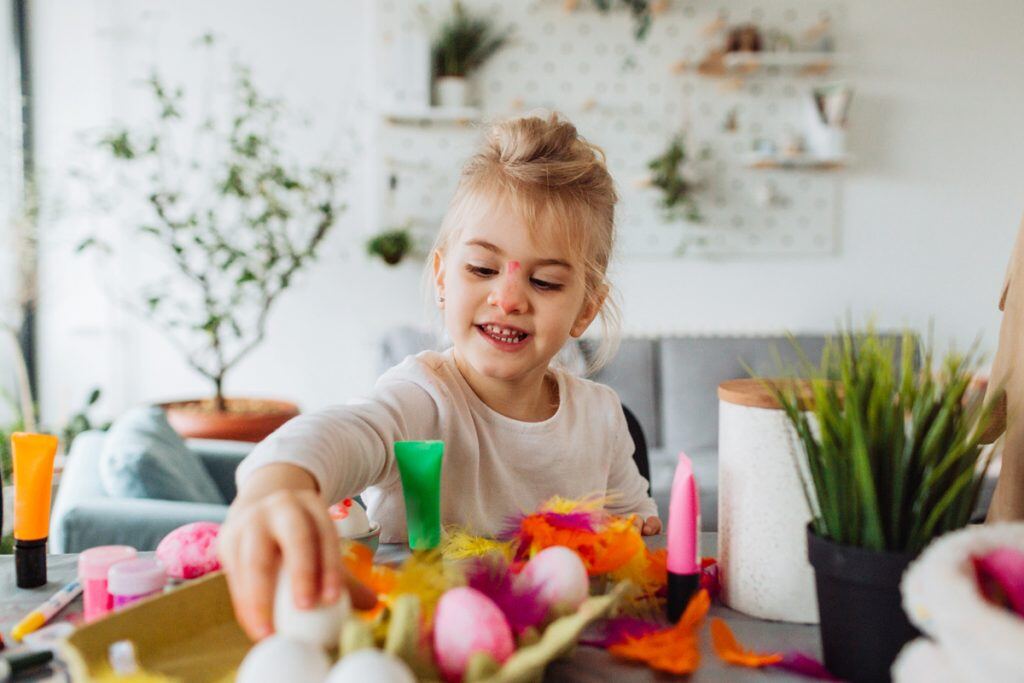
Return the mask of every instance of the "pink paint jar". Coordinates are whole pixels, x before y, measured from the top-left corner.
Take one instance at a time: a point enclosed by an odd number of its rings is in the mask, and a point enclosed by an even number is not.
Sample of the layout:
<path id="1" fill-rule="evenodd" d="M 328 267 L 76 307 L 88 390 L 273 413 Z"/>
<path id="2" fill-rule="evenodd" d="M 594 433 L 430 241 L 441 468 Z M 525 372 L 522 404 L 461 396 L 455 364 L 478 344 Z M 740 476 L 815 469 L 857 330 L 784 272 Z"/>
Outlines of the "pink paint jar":
<path id="1" fill-rule="evenodd" d="M 113 565 L 108 574 L 108 591 L 111 595 L 113 609 L 117 610 L 149 596 L 161 593 L 167 582 L 166 570 L 158 560 L 151 558 L 138 558 Z"/>
<path id="2" fill-rule="evenodd" d="M 117 563 L 134 559 L 137 554 L 135 549 L 129 546 L 112 545 L 94 547 L 84 551 L 79 555 L 78 566 L 78 576 L 83 589 L 84 618 L 87 622 L 91 622 L 107 614 L 113 608 L 108 590 L 108 574 L 110 567 Z"/>

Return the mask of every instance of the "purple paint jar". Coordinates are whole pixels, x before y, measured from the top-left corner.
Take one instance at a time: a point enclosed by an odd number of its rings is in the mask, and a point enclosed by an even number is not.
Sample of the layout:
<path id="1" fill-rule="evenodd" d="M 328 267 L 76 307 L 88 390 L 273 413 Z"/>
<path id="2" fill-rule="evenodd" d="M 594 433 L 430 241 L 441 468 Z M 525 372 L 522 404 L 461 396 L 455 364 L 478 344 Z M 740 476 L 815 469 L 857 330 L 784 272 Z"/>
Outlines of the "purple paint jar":
<path id="1" fill-rule="evenodd" d="M 94 547 L 81 552 L 78 562 L 78 576 L 83 589 L 83 597 L 84 617 L 87 622 L 92 622 L 108 613 L 113 606 L 108 590 L 108 573 L 110 568 L 117 563 L 135 559 L 137 550 L 129 546 L 114 545 Z"/>
<path id="2" fill-rule="evenodd" d="M 108 591 L 112 598 L 113 609 L 117 610 L 149 596 L 161 593 L 166 585 L 167 577 L 164 567 L 158 560 L 151 558 L 141 558 L 118 563 L 111 567 L 108 576 Z"/>

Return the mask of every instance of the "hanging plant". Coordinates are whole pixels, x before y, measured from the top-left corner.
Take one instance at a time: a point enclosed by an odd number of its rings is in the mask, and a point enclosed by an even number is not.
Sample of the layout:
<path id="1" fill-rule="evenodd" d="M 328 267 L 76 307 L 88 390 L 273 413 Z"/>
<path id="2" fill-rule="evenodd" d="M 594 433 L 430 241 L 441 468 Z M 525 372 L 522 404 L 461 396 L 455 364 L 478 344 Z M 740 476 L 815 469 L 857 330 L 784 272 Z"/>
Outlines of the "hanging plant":
<path id="1" fill-rule="evenodd" d="M 637 42 L 642 42 L 646 37 L 652 24 L 654 14 L 656 10 L 653 5 L 661 6 L 662 2 L 647 0 L 592 0 L 595 7 L 602 13 L 608 13 L 616 3 L 622 5 L 630 11 L 634 21 L 634 37 Z"/>
<path id="2" fill-rule="evenodd" d="M 396 265 L 402 261 L 405 256 L 411 252 L 413 245 L 413 241 L 409 230 L 406 227 L 382 232 L 368 240 L 366 246 L 368 255 L 380 257 L 388 265 Z"/>
<path id="3" fill-rule="evenodd" d="M 693 160 L 689 157 L 683 137 L 680 135 L 673 138 L 669 146 L 663 154 L 651 160 L 648 166 L 652 173 L 650 180 L 651 185 L 660 189 L 663 194 L 660 204 L 665 211 L 667 220 L 675 220 L 681 218 L 693 222 L 701 222 L 702 216 L 694 196 L 699 187 L 699 180 L 693 165 Z M 703 150 L 700 154 L 701 159 L 708 158 L 708 150 Z"/>

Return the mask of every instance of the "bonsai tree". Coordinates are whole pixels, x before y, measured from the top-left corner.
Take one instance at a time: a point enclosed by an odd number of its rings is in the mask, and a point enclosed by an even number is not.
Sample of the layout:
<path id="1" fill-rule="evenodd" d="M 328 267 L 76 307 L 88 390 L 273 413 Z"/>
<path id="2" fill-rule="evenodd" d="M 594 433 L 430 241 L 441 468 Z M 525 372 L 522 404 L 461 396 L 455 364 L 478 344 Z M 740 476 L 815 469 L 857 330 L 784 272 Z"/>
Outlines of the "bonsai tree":
<path id="1" fill-rule="evenodd" d="M 464 78 L 480 67 L 508 42 L 510 31 L 496 31 L 490 19 L 470 16 L 460 1 L 454 0 L 452 14 L 441 25 L 433 42 L 432 53 L 433 70 L 435 78 L 446 77 L 459 77 Z"/>
<path id="2" fill-rule="evenodd" d="M 195 371 L 210 381 L 216 411 L 227 410 L 223 390 L 226 375 L 265 339 L 269 312 L 285 291 L 313 261 L 344 208 L 337 197 L 343 175 L 337 169 L 289 162 L 282 151 L 284 103 L 261 94 L 244 65 L 234 66 L 229 111 L 202 117 L 187 116 L 183 88 L 170 89 L 156 73 L 144 83 L 155 109 L 152 124 L 140 127 L 112 126 L 99 136 L 98 147 L 108 170 L 105 176 L 87 176 L 109 206 L 120 209 L 117 219 L 127 238 L 162 257 L 162 264 L 125 304 L 158 327 Z M 78 248 L 109 255 L 116 251 L 110 240 L 91 234 Z"/>

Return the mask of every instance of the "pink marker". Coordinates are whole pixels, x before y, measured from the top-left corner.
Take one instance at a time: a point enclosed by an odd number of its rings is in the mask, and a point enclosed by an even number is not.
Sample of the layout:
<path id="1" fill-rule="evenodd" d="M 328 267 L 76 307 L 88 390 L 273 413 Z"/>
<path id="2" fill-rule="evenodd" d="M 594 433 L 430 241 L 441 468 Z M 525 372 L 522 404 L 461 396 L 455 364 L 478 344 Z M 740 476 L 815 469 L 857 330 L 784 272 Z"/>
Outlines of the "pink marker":
<path id="1" fill-rule="evenodd" d="M 667 614 L 670 621 L 674 623 L 680 618 L 694 593 L 699 589 L 701 572 L 699 553 L 700 509 L 692 463 L 685 453 L 680 452 L 671 492 L 667 533 L 667 563 L 668 581 Z"/>

